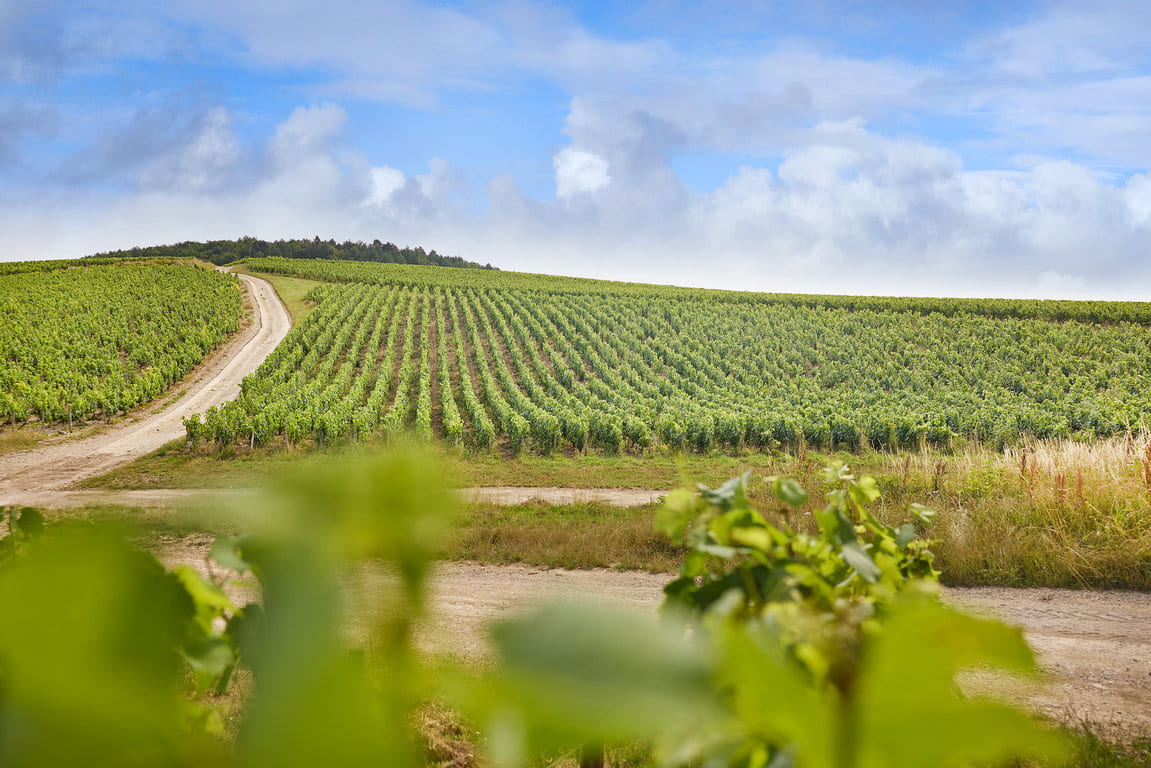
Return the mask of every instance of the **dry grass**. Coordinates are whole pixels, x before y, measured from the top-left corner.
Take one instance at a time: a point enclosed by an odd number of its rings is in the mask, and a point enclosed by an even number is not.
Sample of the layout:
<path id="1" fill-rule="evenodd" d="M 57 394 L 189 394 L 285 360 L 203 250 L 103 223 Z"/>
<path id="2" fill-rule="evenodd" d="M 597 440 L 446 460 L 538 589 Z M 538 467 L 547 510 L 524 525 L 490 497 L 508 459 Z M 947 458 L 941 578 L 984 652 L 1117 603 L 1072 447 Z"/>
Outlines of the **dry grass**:
<path id="1" fill-rule="evenodd" d="M 948 581 L 955 584 L 1151 589 L 1151 437 L 1139 435 L 1086 444 L 1067 441 L 1033 441 L 1002 453 L 970 449 L 944 460 L 926 455 L 890 456 L 885 467 L 877 468 L 890 497 L 888 505 L 913 501 L 916 494 L 939 511 L 939 519 L 928 535 L 941 540 L 937 550 Z"/>
<path id="2" fill-rule="evenodd" d="M 28 449 L 34 447 L 45 435 L 42 430 L 32 429 L 23 427 L 15 428 L 3 425 L 0 429 L 0 455 Z"/>
<path id="3" fill-rule="evenodd" d="M 470 768 L 482 764 L 475 746 L 480 739 L 479 734 L 454 711 L 440 702 L 425 702 L 413 715 L 413 729 L 424 757 L 424 765 L 437 768 Z"/>
<path id="4" fill-rule="evenodd" d="M 935 548 L 947 584 L 1095 588 L 1151 589 L 1151 438 L 1137 435 L 1088 445 L 1069 442 L 1036 442 L 1002 453 L 971 446 L 953 455 L 927 453 L 844 456 L 858 471 L 876 475 L 884 494 L 878 510 L 881 517 L 894 525 L 912 521 L 907 505 L 915 501 L 936 509 L 938 517 L 921 535 L 937 540 Z M 541 503 L 514 507 L 470 506 L 450 555 L 456 558 L 499 563 L 517 562 L 574 568 L 607 567 L 667 572 L 675 569 L 683 552 L 651 532 L 652 507 L 620 509 L 600 504 L 550 506 Z M 755 467 L 756 474 L 779 474 L 797 478 L 810 491 L 818 490 L 828 455 L 776 456 L 765 466 Z M 801 531 L 813 528 L 812 510 L 822 499 L 815 493 L 809 507 L 789 517 L 788 523 Z M 726 460 L 721 466 L 699 467 L 709 471 L 700 479 L 714 485 L 732 474 Z M 760 484 L 752 502 L 771 517 L 779 510 Z"/>
<path id="5" fill-rule="evenodd" d="M 654 506 L 620 508 L 597 503 L 557 506 L 539 503 L 507 507 L 484 504 L 468 506 L 449 551 L 449 557 L 485 563 L 523 563 L 566 568 L 591 568 L 595 567 L 669 572 L 678 568 L 684 551 L 653 531 Z"/>
<path id="6" fill-rule="evenodd" d="M 940 541 L 936 549 L 949 584 L 1151 589 L 1151 435 L 1133 435 L 1095 442 L 1033 441 L 1001 452 L 971 443 L 950 453 L 933 452 L 837 454 L 858 472 L 876 475 L 885 494 L 879 511 L 892 524 L 910 521 L 906 505 L 918 501 L 939 511 L 938 519 L 925 534 Z M 533 506 L 534 512 L 480 505 L 467 514 L 452 556 L 486 562 L 519 562 L 570 567 L 598 566 L 663 571 L 675 568 L 677 553 L 659 541 L 650 528 L 651 509 L 622 512 L 602 505 L 584 508 Z M 701 482 L 714 486 L 747 469 L 757 476 L 777 474 L 797 478 L 810 492 L 820 488 L 822 467 L 833 457 L 813 452 L 739 455 L 657 454 L 646 456 L 525 456 L 513 459 L 441 449 L 448 476 L 457 486 L 498 485 L 581 487 L 633 487 L 666 490 Z M 174 444 L 85 486 L 142 488 L 252 485 L 269 474 L 312 463 L 338 460 L 373 447 L 331 448 L 312 452 L 240 451 L 230 457 L 188 451 Z M 762 510 L 771 512 L 773 504 L 761 492 L 753 499 Z M 791 521 L 800 529 L 811 522 L 801 514 Z"/>

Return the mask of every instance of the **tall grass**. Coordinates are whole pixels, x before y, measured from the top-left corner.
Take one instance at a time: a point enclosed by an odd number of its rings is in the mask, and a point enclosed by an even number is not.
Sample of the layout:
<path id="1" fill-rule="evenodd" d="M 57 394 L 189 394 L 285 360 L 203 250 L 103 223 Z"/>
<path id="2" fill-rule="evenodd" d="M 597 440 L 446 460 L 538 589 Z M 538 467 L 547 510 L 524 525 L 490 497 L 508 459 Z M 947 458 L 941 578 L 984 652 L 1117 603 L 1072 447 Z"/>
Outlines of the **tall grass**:
<path id="1" fill-rule="evenodd" d="M 1132 589 L 1151 590 L 1151 435 L 1135 435 L 1089 444 L 1066 441 L 1032 442 L 1001 452 L 971 444 L 953 454 L 927 453 L 841 455 L 857 472 L 876 475 L 884 495 L 877 511 L 891 523 L 912 522 L 907 506 L 914 501 L 936 509 L 938 516 L 923 534 L 938 541 L 934 548 L 948 584 Z M 490 562 L 521 562 L 568 567 L 618 567 L 663 571 L 673 568 L 680 553 L 661 544 L 649 528 L 653 508 L 621 510 L 600 504 L 560 507 L 541 503 L 502 508 L 494 505 L 471 506 L 451 556 Z M 756 456 L 750 467 L 756 475 L 776 474 L 795 478 L 811 492 L 818 491 L 829 456 L 807 452 L 799 455 Z M 715 463 L 697 462 L 674 485 L 700 481 L 714 486 L 741 470 L 726 456 Z M 822 500 L 815 492 L 809 505 L 790 517 L 787 524 L 801 530 L 814 530 L 811 513 Z M 767 516 L 780 513 L 761 484 L 752 501 Z"/>
<path id="2" fill-rule="evenodd" d="M 1011 586 L 1046 586 L 1151 589 L 1151 435 L 1126 436 L 1093 443 L 1062 441 L 1031 441 L 999 453 L 972 447 L 949 457 L 915 454 L 888 457 L 878 470 L 890 507 L 916 500 L 935 506 L 941 515 L 930 534 L 941 541 L 936 550 L 950 584 L 999 584 Z"/>

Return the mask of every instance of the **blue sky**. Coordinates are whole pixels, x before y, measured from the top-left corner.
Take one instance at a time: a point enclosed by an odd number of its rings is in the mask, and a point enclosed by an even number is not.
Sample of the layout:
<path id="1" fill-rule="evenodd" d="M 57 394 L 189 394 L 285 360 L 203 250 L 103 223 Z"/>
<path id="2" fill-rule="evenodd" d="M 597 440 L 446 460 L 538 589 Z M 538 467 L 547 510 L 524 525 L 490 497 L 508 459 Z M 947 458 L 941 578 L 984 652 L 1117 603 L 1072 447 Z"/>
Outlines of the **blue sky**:
<path id="1" fill-rule="evenodd" d="M 0 260 L 64 257 L 135 245 L 242 236 L 392 240 L 521 270 L 721 287 L 856 293 L 1146 298 L 1151 220 L 1151 11 L 1145 1 L 970 3 L 899 1 L 550 3 L 446 3 L 283 0 L 0 0 Z"/>

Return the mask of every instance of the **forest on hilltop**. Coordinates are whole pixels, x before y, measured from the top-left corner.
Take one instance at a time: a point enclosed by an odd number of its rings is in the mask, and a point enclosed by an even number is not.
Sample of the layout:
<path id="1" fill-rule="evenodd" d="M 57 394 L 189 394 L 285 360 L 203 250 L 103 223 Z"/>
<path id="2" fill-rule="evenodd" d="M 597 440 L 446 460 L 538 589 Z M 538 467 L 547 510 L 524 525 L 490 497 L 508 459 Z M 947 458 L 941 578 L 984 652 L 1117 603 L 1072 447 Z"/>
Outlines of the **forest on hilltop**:
<path id="1" fill-rule="evenodd" d="M 245 236 L 236 240 L 190 241 L 168 245 L 147 246 L 96 254 L 86 258 L 98 259 L 117 258 L 194 258 L 220 265 L 245 259 L 271 257 L 295 259 L 319 259 L 495 270 L 491 264 L 481 264 L 453 256 L 442 255 L 433 250 L 427 251 L 421 247 L 403 247 L 376 239 L 371 242 L 322 240 L 318 236 L 311 240 L 301 239 L 267 241 Z"/>

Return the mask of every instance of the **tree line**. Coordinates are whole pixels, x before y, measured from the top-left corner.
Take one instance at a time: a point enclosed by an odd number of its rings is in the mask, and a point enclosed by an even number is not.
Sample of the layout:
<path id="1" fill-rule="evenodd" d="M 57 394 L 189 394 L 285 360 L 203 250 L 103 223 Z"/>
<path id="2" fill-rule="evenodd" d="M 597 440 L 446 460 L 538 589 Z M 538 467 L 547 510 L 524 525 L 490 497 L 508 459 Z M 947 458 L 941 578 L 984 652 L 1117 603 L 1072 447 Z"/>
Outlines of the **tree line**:
<path id="1" fill-rule="evenodd" d="M 309 259 L 336 260 L 493 270 L 498 269 L 490 264 L 481 264 L 453 256 L 447 256 L 419 247 L 403 247 L 376 239 L 371 242 L 322 240 L 317 236 L 311 240 L 301 239 L 266 241 L 251 237 L 243 237 L 236 240 L 190 241 L 167 245 L 146 246 L 97 254 L 84 258 L 93 259 L 124 258 L 195 258 L 218 265 L 222 265 L 245 259 L 275 257 L 293 259 Z"/>

